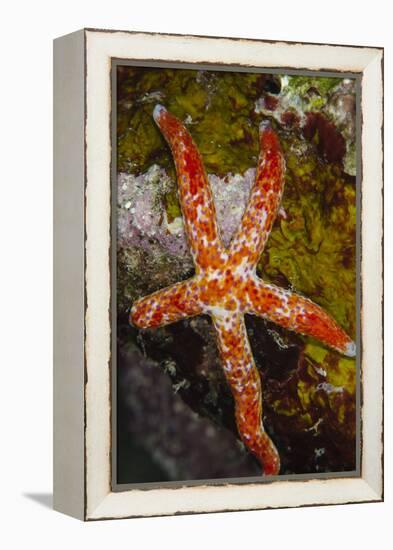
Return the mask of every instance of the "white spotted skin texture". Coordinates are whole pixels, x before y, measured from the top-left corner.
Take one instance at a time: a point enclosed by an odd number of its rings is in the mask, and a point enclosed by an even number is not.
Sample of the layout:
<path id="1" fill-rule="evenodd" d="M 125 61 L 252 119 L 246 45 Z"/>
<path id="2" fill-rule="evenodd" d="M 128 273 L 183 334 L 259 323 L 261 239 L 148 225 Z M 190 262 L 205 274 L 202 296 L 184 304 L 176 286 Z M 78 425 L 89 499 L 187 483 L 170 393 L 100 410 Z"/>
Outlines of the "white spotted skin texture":
<path id="1" fill-rule="evenodd" d="M 321 307 L 302 296 L 265 282 L 256 275 L 256 265 L 264 248 L 279 210 L 284 188 L 285 162 L 277 136 L 267 122 L 260 125 L 260 153 L 255 180 L 242 220 L 229 245 L 225 248 L 220 237 L 212 193 L 199 151 L 183 124 L 162 106 L 158 104 L 152 113 L 156 122 L 171 148 L 177 170 L 179 196 L 188 242 L 195 266 L 195 276 L 136 301 L 132 306 L 130 320 L 136 326 L 142 328 L 158 327 L 200 314 L 210 314 L 215 328 L 222 366 L 234 399 L 237 428 L 243 443 L 259 460 L 264 475 L 278 475 L 280 470 L 280 458 L 274 443 L 265 431 L 262 420 L 262 390 L 261 381 L 251 350 L 244 321 L 244 314 L 257 315 L 295 332 L 314 337 L 326 345 L 348 356 L 356 355 L 356 345 L 343 330 Z"/>

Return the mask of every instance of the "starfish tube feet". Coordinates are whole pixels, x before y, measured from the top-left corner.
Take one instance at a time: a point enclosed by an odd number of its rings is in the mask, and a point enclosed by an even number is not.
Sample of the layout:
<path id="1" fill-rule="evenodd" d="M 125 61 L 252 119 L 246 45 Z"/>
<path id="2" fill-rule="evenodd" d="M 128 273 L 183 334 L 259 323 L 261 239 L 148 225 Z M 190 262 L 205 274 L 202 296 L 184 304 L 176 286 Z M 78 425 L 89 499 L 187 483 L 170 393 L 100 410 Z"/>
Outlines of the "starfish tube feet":
<path id="1" fill-rule="evenodd" d="M 156 122 L 162 114 L 167 112 L 166 108 L 162 105 L 161 104 L 157 104 L 153 110 L 153 117 Z"/>
<path id="2" fill-rule="evenodd" d="M 356 343 L 353 341 L 349 341 L 346 345 L 346 347 L 344 351 L 343 350 L 343 354 L 349 357 L 355 357 L 356 355 Z"/>

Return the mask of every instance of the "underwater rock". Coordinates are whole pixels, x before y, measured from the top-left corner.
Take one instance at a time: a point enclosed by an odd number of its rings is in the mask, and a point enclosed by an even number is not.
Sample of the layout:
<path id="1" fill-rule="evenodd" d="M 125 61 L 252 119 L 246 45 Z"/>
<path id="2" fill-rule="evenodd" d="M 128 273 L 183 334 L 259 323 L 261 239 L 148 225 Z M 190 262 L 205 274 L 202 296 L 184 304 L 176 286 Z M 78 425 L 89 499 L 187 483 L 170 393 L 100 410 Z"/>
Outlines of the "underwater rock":
<path id="1" fill-rule="evenodd" d="M 118 355 L 119 383 L 123 405 L 126 411 L 125 427 L 129 438 L 135 447 L 143 450 L 151 459 L 153 463 L 149 469 L 147 481 L 210 479 L 231 477 L 260 476 L 260 469 L 257 463 L 246 451 L 234 434 L 196 413 L 183 401 L 178 392 L 188 384 L 180 383 L 172 387 L 170 380 L 154 361 L 144 357 L 135 346 L 125 345 Z M 119 480 L 126 478 L 127 482 L 140 482 L 140 470 L 146 470 L 146 464 L 142 469 L 131 454 L 129 463 L 120 464 Z M 168 363 L 164 369 L 177 368 Z"/>

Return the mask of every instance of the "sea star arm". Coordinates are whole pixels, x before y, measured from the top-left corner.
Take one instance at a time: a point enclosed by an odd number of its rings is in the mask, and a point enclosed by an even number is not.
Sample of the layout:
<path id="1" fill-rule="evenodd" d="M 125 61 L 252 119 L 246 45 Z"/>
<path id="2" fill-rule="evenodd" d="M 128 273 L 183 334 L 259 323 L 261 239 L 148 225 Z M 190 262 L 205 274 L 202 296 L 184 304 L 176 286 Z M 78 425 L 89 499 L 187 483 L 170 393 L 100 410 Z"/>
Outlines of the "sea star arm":
<path id="1" fill-rule="evenodd" d="M 193 278 L 186 281 L 181 282 L 153 293 L 139 300 L 134 303 L 131 310 L 130 321 L 136 326 L 140 328 L 148 328 L 161 326 L 178 321 L 185 318 L 194 316 L 202 313 L 202 305 L 199 300 L 197 282 Z"/>
<path id="2" fill-rule="evenodd" d="M 267 240 L 280 206 L 284 185 L 284 176 L 285 164 L 279 141 L 269 122 L 263 121 L 260 126 L 260 152 L 256 176 L 248 204 L 239 227 L 230 245 L 230 253 L 240 264 L 246 258 L 247 264 L 252 266 L 256 265 Z"/>
<path id="3" fill-rule="evenodd" d="M 356 355 L 356 345 L 340 326 L 319 306 L 310 300 L 302 296 L 266 283 L 256 278 L 250 282 L 248 287 L 249 313 L 261 316 L 281 326 L 307 336 L 312 337 L 343 354 L 351 357 Z"/>
<path id="4" fill-rule="evenodd" d="M 272 441 L 265 431 L 262 420 L 262 391 L 260 377 L 254 361 L 247 334 L 243 315 L 236 312 L 220 312 L 212 315 L 213 322 L 217 333 L 218 346 L 224 371 L 234 399 L 237 428 L 240 436 L 246 446 L 256 457 L 263 466 L 264 475 L 274 475 L 279 473 L 280 465 L 279 455 Z"/>
<path id="5" fill-rule="evenodd" d="M 197 272 L 201 269 L 211 268 L 215 270 L 220 264 L 220 259 L 222 251 L 222 246 L 216 219 L 215 207 L 209 183 L 200 154 L 190 134 L 181 122 L 161 105 L 156 105 L 153 113 L 153 117 L 170 146 L 172 151 L 177 171 L 179 196 L 185 228 Z"/>

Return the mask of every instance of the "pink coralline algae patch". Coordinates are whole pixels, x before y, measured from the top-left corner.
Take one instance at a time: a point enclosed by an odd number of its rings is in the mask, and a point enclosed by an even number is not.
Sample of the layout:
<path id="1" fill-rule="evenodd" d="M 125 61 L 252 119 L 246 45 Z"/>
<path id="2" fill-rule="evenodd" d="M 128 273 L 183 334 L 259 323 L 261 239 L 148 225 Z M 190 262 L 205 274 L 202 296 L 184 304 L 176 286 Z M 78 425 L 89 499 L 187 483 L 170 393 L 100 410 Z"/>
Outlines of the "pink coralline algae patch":
<path id="1" fill-rule="evenodd" d="M 228 245 L 223 240 L 218 226 L 216 208 L 209 180 L 206 175 L 200 154 L 189 133 L 180 121 L 163 107 L 158 104 L 154 110 L 155 121 L 171 147 L 177 170 L 179 194 L 187 240 L 195 268 L 195 275 L 140 299 L 132 305 L 130 320 L 138 328 L 154 328 L 202 314 L 207 314 L 213 319 L 222 366 L 234 399 L 237 429 L 242 440 L 251 453 L 255 455 L 262 466 L 264 475 L 277 475 L 280 470 L 280 457 L 272 440 L 266 432 L 262 420 L 262 388 L 260 376 L 254 360 L 244 320 L 244 314 L 259 316 L 285 328 L 314 338 L 345 355 L 354 356 L 356 352 L 355 344 L 339 325 L 319 306 L 302 296 L 265 282 L 256 275 L 256 265 L 265 246 L 280 207 L 284 186 L 285 163 L 278 137 L 268 122 L 260 124 L 260 153 L 254 182 L 242 217 L 231 239 L 228 232 Z M 138 226 L 151 222 L 153 214 L 148 210 L 144 219 L 142 214 Z"/>
<path id="2" fill-rule="evenodd" d="M 151 250 L 153 243 L 157 244 L 169 254 L 179 257 L 190 257 L 183 226 L 180 218 L 180 223 L 169 223 L 165 215 L 164 200 L 165 193 L 171 187 L 171 181 L 164 170 L 154 164 L 146 173 L 136 176 L 130 174 L 120 173 L 118 177 L 118 215 L 117 219 L 118 241 L 118 248 L 126 248 L 134 246 L 141 247 L 147 251 Z"/>
<path id="3" fill-rule="evenodd" d="M 229 174 L 224 178 L 220 178 L 214 174 L 208 176 L 209 181 L 214 200 L 218 224 L 222 241 L 224 246 L 228 246 L 235 232 L 239 225 L 249 199 L 250 192 L 254 182 L 256 172 L 254 168 L 249 168 L 243 175 L 237 174 L 233 175 Z"/>
<path id="4" fill-rule="evenodd" d="M 183 259 L 187 264 L 191 259 L 182 217 L 178 217 L 169 223 L 165 210 L 165 193 L 172 187 L 172 182 L 165 170 L 154 164 L 146 173 L 135 176 L 131 174 L 120 173 L 118 177 L 118 248 L 125 248 L 139 245 L 147 251 L 152 250 L 152 244 L 158 244 L 165 253 Z M 214 174 L 208 176 L 215 203 L 218 224 L 223 243 L 227 246 L 240 222 L 255 178 L 255 168 L 250 168 L 243 174 L 229 174 L 222 179 Z"/>

